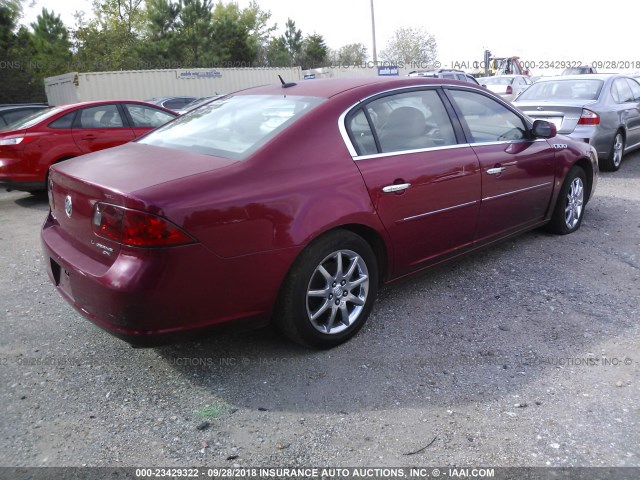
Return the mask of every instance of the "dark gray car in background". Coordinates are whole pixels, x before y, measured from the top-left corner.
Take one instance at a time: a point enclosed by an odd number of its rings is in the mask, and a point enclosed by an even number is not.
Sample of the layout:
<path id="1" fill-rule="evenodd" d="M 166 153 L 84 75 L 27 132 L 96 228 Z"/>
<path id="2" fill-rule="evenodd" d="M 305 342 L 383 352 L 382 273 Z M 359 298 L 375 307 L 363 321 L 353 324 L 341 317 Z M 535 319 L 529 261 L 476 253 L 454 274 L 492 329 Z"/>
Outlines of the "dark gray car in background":
<path id="1" fill-rule="evenodd" d="M 599 165 L 602 170 L 614 171 L 619 169 L 623 155 L 633 149 L 640 147 L 640 85 L 634 78 L 613 74 L 589 74 L 541 78 L 514 100 L 513 104 L 534 120 L 539 119 L 550 121 L 556 125 L 558 133 L 587 142 L 594 146 L 598 153 Z"/>

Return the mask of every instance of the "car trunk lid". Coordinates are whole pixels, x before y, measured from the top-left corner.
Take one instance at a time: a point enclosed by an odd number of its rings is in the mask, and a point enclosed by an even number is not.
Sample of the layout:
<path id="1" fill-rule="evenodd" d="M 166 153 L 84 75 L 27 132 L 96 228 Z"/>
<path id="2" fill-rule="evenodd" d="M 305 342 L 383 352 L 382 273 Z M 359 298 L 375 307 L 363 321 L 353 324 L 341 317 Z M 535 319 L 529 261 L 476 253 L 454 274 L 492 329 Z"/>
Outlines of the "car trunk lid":
<path id="1" fill-rule="evenodd" d="M 589 105 L 597 102 L 585 102 L 584 100 L 572 101 L 568 100 L 561 102 L 547 101 L 525 102 L 516 101 L 514 104 L 533 120 L 546 120 L 554 123 L 559 134 L 568 134 L 574 131 L 582 114 L 584 108 L 589 108 Z"/>
<path id="2" fill-rule="evenodd" d="M 121 244 L 94 233 L 92 224 L 97 202 L 121 207 L 161 214 L 139 197 L 136 192 L 168 182 L 232 165 L 236 161 L 215 157 L 171 151 L 163 148 L 143 145 L 129 144 L 113 149 L 105 150 L 60 163 L 52 167 L 49 179 L 50 209 L 59 226 L 60 235 L 80 252 L 106 264 L 112 263 L 120 252 Z"/>

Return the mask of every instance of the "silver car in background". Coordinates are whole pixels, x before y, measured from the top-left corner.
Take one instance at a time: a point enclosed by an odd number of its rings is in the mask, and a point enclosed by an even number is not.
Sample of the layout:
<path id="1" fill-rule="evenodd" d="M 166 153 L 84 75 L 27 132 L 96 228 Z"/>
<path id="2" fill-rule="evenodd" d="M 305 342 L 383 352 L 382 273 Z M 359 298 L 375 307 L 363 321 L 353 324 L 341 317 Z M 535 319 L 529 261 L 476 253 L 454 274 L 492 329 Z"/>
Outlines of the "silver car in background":
<path id="1" fill-rule="evenodd" d="M 529 77 L 522 75 L 501 75 L 499 76 L 477 78 L 479 84 L 484 86 L 489 90 L 501 96 L 504 100 L 511 101 L 529 87 L 533 82 Z"/>
<path id="2" fill-rule="evenodd" d="M 619 169 L 624 154 L 640 146 L 640 84 L 632 78 L 614 74 L 585 74 L 579 75 L 541 78 L 512 102 L 532 119 L 542 119 L 550 121 L 556 125 L 558 133 L 590 143 L 596 149 L 599 159 L 599 165 L 602 170 L 615 171 Z"/>

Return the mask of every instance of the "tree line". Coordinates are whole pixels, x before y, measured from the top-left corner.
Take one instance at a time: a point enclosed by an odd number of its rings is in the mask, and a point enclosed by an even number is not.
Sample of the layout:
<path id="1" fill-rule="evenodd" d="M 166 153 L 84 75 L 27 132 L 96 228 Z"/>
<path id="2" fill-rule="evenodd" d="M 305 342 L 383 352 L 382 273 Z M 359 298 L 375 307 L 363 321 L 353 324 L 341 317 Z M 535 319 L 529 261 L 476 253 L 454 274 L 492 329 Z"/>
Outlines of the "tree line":
<path id="1" fill-rule="evenodd" d="M 282 34 L 276 35 L 279 26 L 272 21 L 271 13 L 262 9 L 255 0 L 243 9 L 237 3 L 208 0 L 93 0 L 93 14 L 88 20 L 82 11 L 75 14 L 75 27 L 68 28 L 57 14 L 44 8 L 35 21 L 28 26 L 18 25 L 22 14 L 22 0 L 0 0 L 0 83 L 0 103 L 15 103 L 31 101 L 46 101 L 43 80 L 47 77 L 73 71 L 79 72 L 175 68 L 245 67 L 274 67 L 297 66 L 307 69 L 333 65 L 364 65 L 367 59 L 367 48 L 361 43 L 348 44 L 336 50 L 329 49 L 323 36 L 317 33 L 303 34 L 292 19 L 287 20 Z M 436 60 L 436 42 L 430 34 L 418 29 L 403 28 L 398 30 L 380 57 L 387 62 L 432 62 Z"/>

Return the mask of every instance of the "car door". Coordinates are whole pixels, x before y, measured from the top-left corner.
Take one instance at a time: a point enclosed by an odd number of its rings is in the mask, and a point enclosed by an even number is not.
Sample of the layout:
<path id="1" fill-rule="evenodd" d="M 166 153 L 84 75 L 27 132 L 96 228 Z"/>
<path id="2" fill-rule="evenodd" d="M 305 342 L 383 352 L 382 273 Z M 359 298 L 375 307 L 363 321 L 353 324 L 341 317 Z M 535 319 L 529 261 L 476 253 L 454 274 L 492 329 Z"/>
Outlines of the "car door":
<path id="1" fill-rule="evenodd" d="M 145 105 L 133 103 L 124 103 L 124 108 L 130 124 L 132 125 L 133 131 L 136 137 L 139 137 L 145 134 L 151 130 L 163 125 L 177 116 L 176 114 L 170 114 L 170 113 L 160 109 Z"/>
<path id="2" fill-rule="evenodd" d="M 520 114 L 503 103 L 481 92 L 446 88 L 460 119 L 464 130 L 479 160 L 482 176 L 482 191 L 477 234 L 478 241 L 513 231 L 543 220 L 548 209 L 554 186 L 555 172 L 555 153 L 552 145 L 544 139 L 530 139 L 529 125 Z"/>
<path id="3" fill-rule="evenodd" d="M 640 84 L 629 78 L 619 78 L 614 81 L 614 85 L 618 87 L 618 91 L 620 102 L 623 106 L 622 116 L 622 120 L 626 127 L 627 131 L 626 146 L 627 148 L 635 146 L 640 143 Z"/>
<path id="4" fill-rule="evenodd" d="M 452 122 L 439 89 L 432 88 L 407 91 L 377 97 L 347 116 L 346 125 L 356 150 L 355 161 L 364 179 L 374 206 L 393 243 L 394 248 L 396 275 L 412 270 L 443 255 L 455 254 L 457 250 L 473 242 L 479 207 L 480 193 L 480 175 L 477 157 L 468 145 L 459 143 L 462 133 L 459 124 Z"/>
<path id="5" fill-rule="evenodd" d="M 74 124 L 73 133 L 74 140 L 82 153 L 87 153 L 117 146 L 128 142 L 135 139 L 134 132 L 124 121 L 116 103 L 110 103 L 84 108 L 79 111 Z"/>

